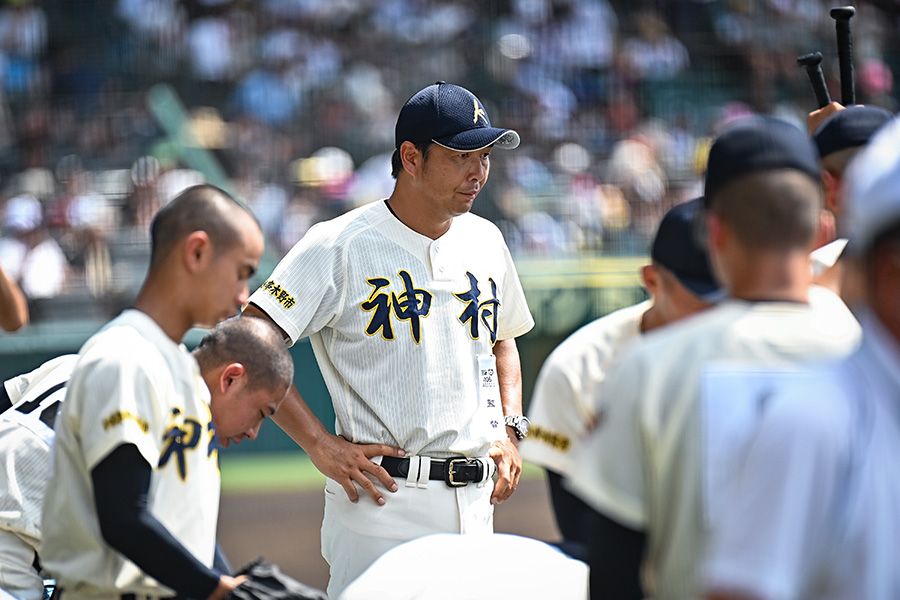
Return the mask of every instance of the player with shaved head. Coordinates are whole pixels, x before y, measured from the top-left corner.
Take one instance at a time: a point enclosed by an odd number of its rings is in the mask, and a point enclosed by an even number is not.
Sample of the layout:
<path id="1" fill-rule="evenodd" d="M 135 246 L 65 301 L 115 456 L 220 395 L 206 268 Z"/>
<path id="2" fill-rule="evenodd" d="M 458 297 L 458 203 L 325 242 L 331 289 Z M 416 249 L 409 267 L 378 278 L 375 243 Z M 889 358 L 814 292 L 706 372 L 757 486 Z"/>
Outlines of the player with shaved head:
<path id="1" fill-rule="evenodd" d="M 134 304 L 85 342 L 68 384 L 67 398 L 56 421 L 53 468 L 43 512 L 43 558 L 46 569 L 58 582 L 57 592 L 66 598 L 118 598 L 125 595 L 156 597 L 178 596 L 218 600 L 241 581 L 212 570 L 219 496 L 216 430 L 224 426 L 225 443 L 254 435 L 255 418 L 273 413 L 278 403 L 262 398 L 263 405 L 234 422 L 247 428 L 215 423 L 210 411 L 208 382 L 223 392 L 241 384 L 244 364 L 206 382 L 196 361 L 180 342 L 191 326 L 211 326 L 236 314 L 249 295 L 248 282 L 258 266 L 263 250 L 263 235 L 253 216 L 241 204 L 214 186 L 202 185 L 186 189 L 159 212 L 151 225 L 153 247 L 150 270 Z"/>

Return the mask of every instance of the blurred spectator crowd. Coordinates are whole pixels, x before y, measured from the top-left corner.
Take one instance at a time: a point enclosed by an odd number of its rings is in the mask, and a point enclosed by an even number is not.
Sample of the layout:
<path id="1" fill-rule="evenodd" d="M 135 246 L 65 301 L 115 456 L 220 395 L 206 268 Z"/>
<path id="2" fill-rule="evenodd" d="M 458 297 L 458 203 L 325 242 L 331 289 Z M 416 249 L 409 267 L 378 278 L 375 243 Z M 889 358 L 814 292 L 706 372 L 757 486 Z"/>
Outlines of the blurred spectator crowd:
<path id="1" fill-rule="evenodd" d="M 204 0 L 6 0 L 0 10 L 0 262 L 35 304 L 59 296 L 80 299 L 71 304 L 104 318 L 131 300 L 148 262 L 148 224 L 155 210 L 185 187 L 204 180 L 224 186 L 253 207 L 268 237 L 268 253 L 277 261 L 313 223 L 391 193 L 390 159 L 396 113 L 409 94 L 438 79 L 465 85 L 483 98 L 495 123 L 518 130 L 524 143 L 516 152 L 494 154 L 492 178 L 474 210 L 500 224 L 516 258 L 644 254 L 659 217 L 672 205 L 697 196 L 709 137 L 732 118 L 754 112 L 779 116 L 805 127 L 806 113 L 817 107 L 805 74 L 795 63 L 798 55 L 821 50 L 832 97 L 840 99 L 834 24 L 827 11 L 836 4 L 819 0 Z M 898 95 L 892 79 L 900 67 L 900 4 L 858 1 L 853 25 L 858 101 L 897 110 Z"/>

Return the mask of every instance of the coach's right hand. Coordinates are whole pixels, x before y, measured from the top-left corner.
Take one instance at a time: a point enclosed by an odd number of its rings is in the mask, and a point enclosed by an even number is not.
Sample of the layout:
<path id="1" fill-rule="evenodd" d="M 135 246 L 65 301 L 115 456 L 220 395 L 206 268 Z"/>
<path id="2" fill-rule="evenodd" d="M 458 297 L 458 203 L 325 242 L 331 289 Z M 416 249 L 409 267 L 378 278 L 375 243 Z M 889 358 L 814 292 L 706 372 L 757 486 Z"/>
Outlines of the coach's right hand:
<path id="1" fill-rule="evenodd" d="M 375 484 L 365 473 L 371 474 L 392 492 L 397 491 L 398 485 L 385 469 L 370 460 L 376 456 L 390 456 L 401 457 L 406 454 L 402 449 L 382 444 L 359 444 L 353 443 L 340 436 L 323 431 L 313 449 L 305 449 L 318 470 L 343 486 L 350 500 L 355 503 L 360 498 L 354 481 L 378 504 L 385 504 L 385 499 Z"/>
<path id="2" fill-rule="evenodd" d="M 390 456 L 401 457 L 405 455 L 403 449 L 381 444 L 354 444 L 344 438 L 331 434 L 305 402 L 295 384 L 291 384 L 281 406 L 272 417 L 276 424 L 303 449 L 320 472 L 342 485 L 351 501 L 356 503 L 359 498 L 356 483 L 380 506 L 386 501 L 374 483 L 365 473 L 373 475 L 390 491 L 395 492 L 398 488 L 393 478 L 380 466 L 370 460 L 376 456 Z M 289 339 L 288 334 L 264 312 L 254 305 L 250 304 L 243 308 L 243 314 L 265 318 L 279 329 L 284 339 Z"/>
<path id="3" fill-rule="evenodd" d="M 366 473 L 373 475 L 389 490 L 396 491 L 398 487 L 391 476 L 381 467 L 370 460 L 374 456 L 404 456 L 403 449 L 381 444 L 360 445 L 352 443 L 345 439 L 330 433 L 305 402 L 294 384 L 292 383 L 281 406 L 272 417 L 276 424 L 290 436 L 307 454 L 320 472 L 342 485 L 351 501 L 355 503 L 360 498 L 355 484 L 359 484 L 377 504 L 383 505 L 386 501 L 372 480 L 367 477 Z"/>

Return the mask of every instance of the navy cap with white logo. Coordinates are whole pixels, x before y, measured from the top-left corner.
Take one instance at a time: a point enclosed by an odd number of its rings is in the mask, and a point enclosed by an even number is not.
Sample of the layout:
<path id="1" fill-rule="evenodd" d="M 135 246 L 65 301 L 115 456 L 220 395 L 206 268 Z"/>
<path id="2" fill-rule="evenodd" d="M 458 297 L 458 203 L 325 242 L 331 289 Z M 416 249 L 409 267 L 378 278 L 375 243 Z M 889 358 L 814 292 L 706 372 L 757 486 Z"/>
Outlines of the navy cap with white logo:
<path id="1" fill-rule="evenodd" d="M 403 141 L 418 142 L 432 141 L 449 149 L 470 152 L 493 146 L 505 149 L 514 149 L 521 143 L 518 133 L 513 130 L 492 127 L 485 109 L 477 97 L 465 88 L 440 81 L 419 91 L 407 100 L 400 112 L 395 129 L 395 147 L 399 148 Z"/>

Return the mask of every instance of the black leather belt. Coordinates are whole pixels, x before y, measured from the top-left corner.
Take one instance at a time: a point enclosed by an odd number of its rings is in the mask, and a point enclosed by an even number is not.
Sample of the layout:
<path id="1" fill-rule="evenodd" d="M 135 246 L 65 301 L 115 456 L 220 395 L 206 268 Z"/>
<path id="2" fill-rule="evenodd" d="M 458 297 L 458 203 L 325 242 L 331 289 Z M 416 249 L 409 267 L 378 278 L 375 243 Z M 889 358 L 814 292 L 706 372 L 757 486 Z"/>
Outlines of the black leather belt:
<path id="1" fill-rule="evenodd" d="M 485 473 L 485 465 L 481 460 L 460 457 L 443 460 L 432 459 L 430 465 L 429 480 L 437 480 L 444 481 L 449 487 L 459 487 L 482 481 Z M 408 477 L 410 465 L 410 459 L 384 456 L 381 465 L 392 477 Z"/>

